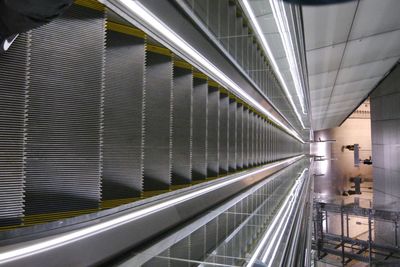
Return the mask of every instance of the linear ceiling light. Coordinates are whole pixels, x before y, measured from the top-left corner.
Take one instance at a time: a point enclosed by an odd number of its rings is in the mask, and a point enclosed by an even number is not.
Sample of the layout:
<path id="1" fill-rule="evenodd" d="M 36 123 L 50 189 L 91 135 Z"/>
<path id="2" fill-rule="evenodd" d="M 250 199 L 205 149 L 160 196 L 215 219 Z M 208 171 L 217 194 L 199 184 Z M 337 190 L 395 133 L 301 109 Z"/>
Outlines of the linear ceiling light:
<path id="1" fill-rule="evenodd" d="M 249 0 L 239 0 L 242 6 L 251 22 L 259 40 L 260 40 L 265 52 L 266 52 L 274 70 L 278 77 L 293 109 L 295 113 L 303 128 L 306 129 L 303 122 L 300 114 L 297 110 L 297 108 L 289 91 L 285 81 L 282 75 L 275 59 L 261 28 L 253 11 L 248 1 Z M 304 96 L 301 100 L 302 95 L 298 94 L 300 103 L 304 102 Z M 285 51 L 286 53 L 286 46 Z M 281 35 L 282 37 L 282 32 Z M 291 66 L 290 62 L 289 63 Z"/>
<path id="2" fill-rule="evenodd" d="M 283 1 L 273 0 L 269 0 L 273 13 L 274 17 L 278 27 L 286 55 L 288 60 L 296 91 L 298 95 L 300 104 L 303 112 L 303 114 L 307 114 L 305 110 L 304 103 L 304 96 L 300 78 L 300 73 L 297 62 L 293 45 L 292 37 L 290 31 L 285 8 Z"/>
<path id="3" fill-rule="evenodd" d="M 200 196 L 223 187 L 239 181 L 278 166 L 286 163 L 290 164 L 301 158 L 303 156 L 297 156 L 297 157 L 278 162 L 253 171 L 246 172 L 241 175 L 216 184 L 201 188 L 197 190 L 165 201 L 118 217 L 110 220 L 98 223 L 97 224 L 55 236 L 51 238 L 43 238 L 42 240 L 32 244 L 32 242 L 26 242 L 26 245 L 20 245 L 19 248 L 4 252 L 0 252 L 0 265 L 8 263 L 18 259 L 30 256 L 35 254 L 44 252 L 73 242 L 94 235 L 139 219 L 146 216 L 163 210 L 189 200 Z"/>
<path id="4" fill-rule="evenodd" d="M 153 33 L 163 37 L 167 41 L 180 49 L 186 57 L 190 58 L 193 61 L 204 71 L 209 74 L 214 79 L 220 82 L 226 87 L 230 89 L 237 94 L 237 95 L 267 116 L 276 123 L 301 142 L 304 143 L 304 142 L 297 132 L 292 129 L 290 129 L 274 116 L 266 109 L 239 86 L 214 65 L 205 57 L 201 54 L 161 21 L 153 14 L 137 1 L 131 0 L 117 0 L 118 3 L 122 4 L 124 8 L 132 13 L 136 19 L 138 18 L 148 26 L 150 27 Z"/>

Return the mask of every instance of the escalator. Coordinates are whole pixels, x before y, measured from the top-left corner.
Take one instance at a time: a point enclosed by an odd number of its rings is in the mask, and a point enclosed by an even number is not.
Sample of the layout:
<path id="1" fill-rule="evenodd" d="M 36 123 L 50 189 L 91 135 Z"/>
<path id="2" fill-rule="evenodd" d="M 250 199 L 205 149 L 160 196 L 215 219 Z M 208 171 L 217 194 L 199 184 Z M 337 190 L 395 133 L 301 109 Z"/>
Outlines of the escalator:
<path id="1" fill-rule="evenodd" d="M 5 55 L 0 57 L 0 218 L 0 264 L 19 266 L 26 264 L 56 266 L 64 265 L 83 266 L 120 261 L 123 253 L 131 253 L 132 249 L 146 246 L 166 233 L 170 233 L 218 205 L 280 171 L 290 173 L 285 189 L 292 183 L 299 165 L 304 166 L 306 145 L 265 96 L 267 90 L 260 92 L 230 64 L 215 46 L 205 50 L 215 56 L 207 58 L 218 66 L 217 76 L 193 59 L 192 55 L 170 45 L 139 21 L 135 21 L 109 1 L 76 0 L 74 5 L 63 15 L 51 23 L 21 35 Z M 233 227 L 229 226 L 202 255 L 201 262 L 214 255 L 211 249 L 218 251 L 217 243 L 228 237 L 240 222 L 251 219 L 240 215 Z M 286 191 L 268 189 L 276 207 L 281 203 L 272 196 L 284 197 Z M 260 85 L 269 86 L 272 76 L 257 76 Z M 181 26 L 197 28 L 189 34 L 194 37 L 201 31 L 192 22 Z M 251 214 L 267 199 L 263 199 L 245 213 Z M 179 10 L 178 6 L 164 0 L 160 7 L 167 4 Z M 194 39 L 198 45 L 208 39 Z M 266 227 L 271 218 L 267 220 L 259 224 Z M 248 241 L 255 244 L 259 236 Z M 223 70 L 227 79 L 220 79 Z M 261 234 L 264 228 L 259 228 L 256 233 Z"/>

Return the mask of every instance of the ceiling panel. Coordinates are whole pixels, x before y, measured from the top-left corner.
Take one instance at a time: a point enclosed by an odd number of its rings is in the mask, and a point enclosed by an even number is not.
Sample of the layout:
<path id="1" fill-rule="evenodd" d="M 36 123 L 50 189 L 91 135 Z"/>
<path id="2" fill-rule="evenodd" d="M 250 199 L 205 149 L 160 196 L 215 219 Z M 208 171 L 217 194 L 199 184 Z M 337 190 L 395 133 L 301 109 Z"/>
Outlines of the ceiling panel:
<path id="1" fill-rule="evenodd" d="M 332 72 L 327 72 L 309 76 L 309 87 L 311 91 L 316 90 L 322 88 L 332 87 L 334 84 L 335 79 L 337 74 L 337 71 L 330 71 Z"/>
<path id="2" fill-rule="evenodd" d="M 395 30 L 400 28 L 400 22 L 399 18 L 400 8 L 400 0 L 363 0 L 360 1 L 356 17 L 354 21 L 353 26 L 350 37 L 351 40 L 361 38 L 372 35 Z"/>
<path id="3" fill-rule="evenodd" d="M 341 69 L 338 76 L 337 83 L 340 84 L 371 78 L 378 76 L 382 76 L 397 62 L 398 58 L 394 57 L 388 59 L 380 60 L 369 63 Z"/>
<path id="4" fill-rule="evenodd" d="M 362 64 L 375 61 L 392 57 L 396 57 L 400 55 L 400 30 L 391 32 L 385 33 L 354 41 L 348 42 L 343 60 L 342 67 L 348 67 Z"/>
<path id="5" fill-rule="evenodd" d="M 333 90 L 333 95 L 336 95 L 350 93 L 362 90 L 369 90 L 371 89 L 380 81 L 381 77 L 377 77 L 379 78 L 375 78 L 358 81 L 344 84 L 336 85 Z"/>
<path id="6" fill-rule="evenodd" d="M 272 13 L 267 13 L 269 14 L 261 13 L 263 14 L 257 17 L 258 21 L 258 22 L 262 28 L 264 34 L 279 34 L 279 31 L 276 24 Z"/>
<path id="7" fill-rule="evenodd" d="M 341 44 L 333 46 L 312 50 L 307 52 L 307 61 L 308 71 L 309 75 L 313 75 L 317 74 L 331 71 L 336 70 L 339 68 L 341 58 L 344 52 L 345 44 Z"/>
<path id="8" fill-rule="evenodd" d="M 270 5 L 266 5 L 265 2 L 265 0 L 251 0 L 249 1 L 252 7 L 254 13 L 256 17 L 261 16 L 267 14 L 272 14 L 272 9 L 271 11 Z"/>
<path id="9" fill-rule="evenodd" d="M 310 90 L 311 107 L 313 120 L 313 126 L 315 130 L 336 127 L 361 102 L 392 67 L 400 57 L 400 0 L 359 0 L 344 4 L 324 5 L 312 7 L 303 5 L 303 20 L 305 35 L 307 64 Z"/>
<path id="10" fill-rule="evenodd" d="M 273 52 L 274 54 L 274 58 L 278 59 L 279 58 L 286 58 L 286 56 L 282 41 L 282 40 L 279 34 L 266 34 L 264 35 L 268 44 L 270 48 Z"/>
<path id="11" fill-rule="evenodd" d="M 356 7 L 356 1 L 338 5 L 328 5 L 323 7 L 319 6 L 307 6 L 303 7 L 303 18 L 306 40 L 306 49 L 308 50 L 328 46 L 346 41 L 354 15 Z"/>

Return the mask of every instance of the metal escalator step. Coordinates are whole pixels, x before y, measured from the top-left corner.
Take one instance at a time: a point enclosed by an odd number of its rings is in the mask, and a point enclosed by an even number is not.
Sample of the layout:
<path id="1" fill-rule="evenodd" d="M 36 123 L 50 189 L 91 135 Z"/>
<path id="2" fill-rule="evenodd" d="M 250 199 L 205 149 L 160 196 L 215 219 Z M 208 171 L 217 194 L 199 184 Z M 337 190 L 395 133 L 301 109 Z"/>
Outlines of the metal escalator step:
<path id="1" fill-rule="evenodd" d="M 145 48 L 144 39 L 112 31 L 107 31 L 107 38 L 105 76 L 104 113 L 103 156 L 102 185 L 102 200 L 111 200 L 138 197 L 142 191 L 142 167 L 143 95 L 144 75 L 145 53 Z"/>
<path id="2" fill-rule="evenodd" d="M 173 77 L 173 95 L 174 99 L 173 114 L 173 130 L 172 153 L 172 185 L 189 184 L 192 179 L 192 115 L 193 93 L 193 77 L 192 70 L 174 66 Z"/>
<path id="3" fill-rule="evenodd" d="M 144 96 L 145 94 L 144 117 L 144 176 L 143 185 L 144 191 L 165 190 L 169 188 L 171 183 L 172 126 L 172 84 L 173 66 L 171 56 L 161 54 L 149 51 L 147 51 L 146 58 L 146 68 Z"/>
<path id="4" fill-rule="evenodd" d="M 244 168 L 248 168 L 250 165 L 249 159 L 250 155 L 250 123 L 249 110 L 247 107 L 243 107 L 243 166 Z"/>
<path id="5" fill-rule="evenodd" d="M 26 168 L 26 215 L 32 214 L 71 211 L 76 210 L 95 209 L 99 207 L 101 192 L 101 161 L 104 81 L 105 29 L 105 17 L 103 12 L 73 5 L 65 14 L 51 23 L 32 31 L 29 97 L 27 123 Z M 73 28 L 75 33 L 70 34 Z"/>
<path id="6" fill-rule="evenodd" d="M 208 178 L 213 177 L 217 177 L 219 174 L 219 144 L 219 103 L 220 99 L 219 92 L 219 88 L 215 87 L 209 85 L 208 90 L 207 116 L 207 174 Z"/>
<path id="7" fill-rule="evenodd" d="M 25 125 L 26 107 L 29 78 L 28 74 L 29 70 L 30 37 L 29 34 L 23 34 L 18 37 L 6 54 L 0 56 L 0 126 L 0 226 L 7 226 L 20 224 L 22 220 L 24 209 L 24 165 L 25 161 L 24 156 L 24 148 L 26 140 L 25 135 Z"/>
<path id="8" fill-rule="evenodd" d="M 237 154 L 237 104 L 235 100 L 231 98 L 230 100 L 229 98 L 229 171 L 231 172 L 235 172 L 236 170 Z"/>
<path id="9" fill-rule="evenodd" d="M 238 169 L 242 169 L 243 167 L 243 133 L 244 135 L 243 126 L 243 105 L 239 103 L 237 103 L 237 167 Z"/>
<path id="10" fill-rule="evenodd" d="M 253 167 L 254 166 L 256 165 L 255 158 L 255 118 L 255 114 L 252 112 L 250 112 L 249 115 L 249 145 L 250 149 L 249 156 L 249 166 Z"/>
<path id="11" fill-rule="evenodd" d="M 206 80 L 200 78 L 194 77 L 193 84 L 193 127 L 192 131 L 193 135 L 192 150 L 192 180 L 203 180 L 207 178 L 207 111 L 208 89 L 208 85 Z"/>
<path id="12" fill-rule="evenodd" d="M 229 140 L 228 136 L 229 132 L 229 96 L 224 93 L 220 93 L 220 115 L 219 120 L 220 118 L 219 125 L 219 174 L 227 174 L 229 170 L 229 159 L 228 155 L 229 147 Z"/>
<path id="13" fill-rule="evenodd" d="M 267 159 L 267 134 L 266 130 L 267 124 L 267 120 L 264 120 L 262 125 L 263 139 L 263 162 L 264 164 L 268 162 Z"/>

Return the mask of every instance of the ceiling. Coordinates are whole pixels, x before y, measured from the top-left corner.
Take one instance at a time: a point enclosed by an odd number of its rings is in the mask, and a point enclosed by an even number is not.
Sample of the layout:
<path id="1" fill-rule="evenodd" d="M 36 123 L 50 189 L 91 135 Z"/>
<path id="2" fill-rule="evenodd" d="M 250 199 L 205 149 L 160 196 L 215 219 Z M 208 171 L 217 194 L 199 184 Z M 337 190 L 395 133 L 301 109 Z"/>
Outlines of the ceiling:
<path id="1" fill-rule="evenodd" d="M 360 103 L 395 64 L 400 59 L 400 0 L 358 0 L 340 4 L 317 6 L 302 6 L 306 48 L 307 65 L 308 69 L 312 117 L 312 129 L 317 130 L 337 127 Z"/>

